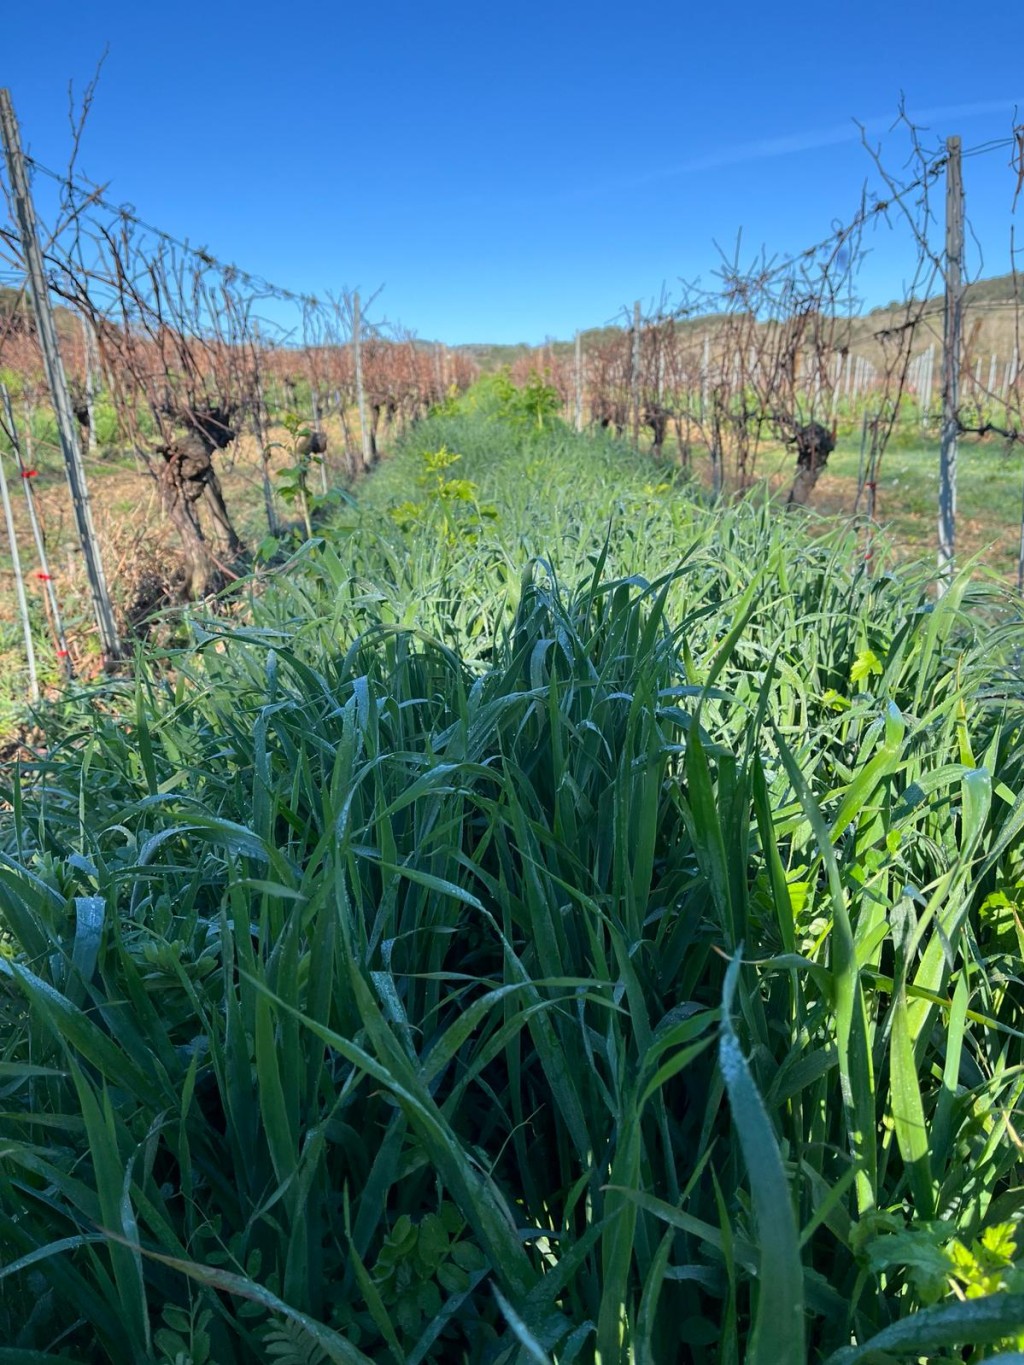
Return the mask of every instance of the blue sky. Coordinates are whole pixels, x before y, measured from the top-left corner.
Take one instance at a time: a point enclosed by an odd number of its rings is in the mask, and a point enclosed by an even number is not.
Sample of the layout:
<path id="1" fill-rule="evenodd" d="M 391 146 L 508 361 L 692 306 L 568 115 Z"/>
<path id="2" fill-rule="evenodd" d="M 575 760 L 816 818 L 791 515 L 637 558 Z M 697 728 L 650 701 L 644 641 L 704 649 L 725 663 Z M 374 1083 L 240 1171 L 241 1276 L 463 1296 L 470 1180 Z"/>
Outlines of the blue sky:
<path id="1" fill-rule="evenodd" d="M 5 8 L 2 80 L 11 89 L 25 144 L 39 161 L 60 168 L 67 162 L 67 82 L 80 92 L 109 44 L 83 146 L 80 167 L 146 219 L 282 285 L 306 292 L 385 286 L 375 309 L 426 337 L 448 342 L 544 340 L 608 321 L 637 297 L 648 303 L 681 278 L 711 280 L 719 243 L 730 251 L 741 228 L 745 253 L 788 254 L 816 241 L 853 213 L 872 168 L 852 119 L 865 123 L 896 171 L 906 156 L 906 141 L 887 134 L 902 93 L 933 141 L 958 132 L 968 148 L 1009 134 L 1016 104 L 1024 122 L 1024 12 L 1016 0 L 916 3 L 718 3 L 521 4 L 509 9 L 480 4 L 378 0 L 370 6 L 203 3 L 50 2 Z M 1005 150 L 964 162 L 968 211 L 990 274 L 1008 271 L 1013 176 Z M 913 260 L 906 237 L 877 232 L 862 283 L 870 303 L 896 296 Z M 1024 201 L 1017 236 L 1024 240 Z"/>

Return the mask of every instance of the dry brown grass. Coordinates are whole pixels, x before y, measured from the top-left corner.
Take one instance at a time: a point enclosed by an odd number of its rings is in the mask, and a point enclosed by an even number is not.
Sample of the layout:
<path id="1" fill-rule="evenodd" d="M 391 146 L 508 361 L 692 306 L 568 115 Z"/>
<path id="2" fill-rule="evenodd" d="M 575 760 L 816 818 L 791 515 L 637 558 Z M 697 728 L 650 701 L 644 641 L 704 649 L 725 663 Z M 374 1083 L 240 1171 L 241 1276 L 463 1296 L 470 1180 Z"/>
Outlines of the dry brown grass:
<path id="1" fill-rule="evenodd" d="M 184 563 L 177 538 L 163 513 L 157 481 L 131 454 L 109 452 L 87 460 L 90 501 L 118 627 L 125 639 L 150 633 L 154 614 L 179 602 Z M 99 646 L 81 551 L 59 449 L 37 441 L 33 461 L 41 472 L 32 484 L 76 675 L 87 677 L 100 670 Z M 242 541 L 254 550 L 268 533 L 258 444 L 252 435 L 244 432 L 215 462 L 228 508 Z M 12 486 L 12 504 L 32 615 L 36 624 L 42 681 L 57 680 L 54 652 L 44 642 L 51 626 L 25 505 L 19 488 Z M 0 678 L 23 678 L 25 667 L 17 619 L 12 566 L 4 538 L 0 572 Z M 345 484 L 344 437 L 340 421 L 333 416 L 322 423 L 329 440 L 327 467 L 329 484 Z M 292 462 L 292 439 L 284 428 L 276 425 L 269 433 L 269 465 L 272 484 Z M 245 562 L 232 566 L 211 522 L 200 507 L 200 520 L 228 577 L 245 571 Z M 288 531 L 299 529 L 297 515 L 277 497 L 274 501 L 280 524 Z M 352 413 L 348 427 L 358 440 L 358 417 Z M 311 480 L 314 493 L 320 490 L 320 474 L 314 469 Z"/>

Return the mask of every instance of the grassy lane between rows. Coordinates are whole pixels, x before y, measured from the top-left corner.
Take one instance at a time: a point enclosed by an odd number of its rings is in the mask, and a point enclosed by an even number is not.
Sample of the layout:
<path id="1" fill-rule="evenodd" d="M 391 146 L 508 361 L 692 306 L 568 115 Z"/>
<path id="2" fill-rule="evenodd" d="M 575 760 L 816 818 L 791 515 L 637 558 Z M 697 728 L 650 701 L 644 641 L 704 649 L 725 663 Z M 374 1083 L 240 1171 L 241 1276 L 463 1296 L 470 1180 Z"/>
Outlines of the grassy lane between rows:
<path id="1" fill-rule="evenodd" d="M 959 562 L 1017 583 L 1024 499 L 1024 470 L 1020 450 L 1000 440 L 963 437 L 959 444 L 957 475 L 957 554 Z M 936 560 L 940 449 L 936 434 L 910 422 L 898 430 L 878 468 L 875 519 L 885 535 L 875 554 L 883 552 L 889 566 Z M 865 477 L 860 448 L 860 430 L 840 426 L 838 444 L 814 490 L 812 503 L 819 516 L 810 519 L 810 531 L 843 519 L 863 525 L 868 505 L 867 492 L 857 493 Z M 757 453 L 756 474 L 778 502 L 785 503 L 794 477 L 794 447 L 766 442 Z M 695 479 L 707 490 L 712 486 L 707 450 L 699 446 L 689 454 Z M 678 446 L 670 436 L 665 448 L 666 463 L 678 464 Z"/>
<path id="2" fill-rule="evenodd" d="M 577 436 L 488 385 L 413 430 L 344 516 L 218 618 L 192 621 L 190 646 L 64 706 L 44 758 L 4 776 L 0 869 L 0 1365 L 47 1361 L 229 1365 L 257 1362 L 695 1362 L 706 1365 L 1020 1359 L 1024 1349 L 1020 1105 L 1024 1093 L 1022 631 L 1015 603 L 993 582 L 961 579 L 937 603 L 922 575 L 860 577 L 842 533 L 814 536 L 761 500 L 713 510 L 612 442 Z"/>

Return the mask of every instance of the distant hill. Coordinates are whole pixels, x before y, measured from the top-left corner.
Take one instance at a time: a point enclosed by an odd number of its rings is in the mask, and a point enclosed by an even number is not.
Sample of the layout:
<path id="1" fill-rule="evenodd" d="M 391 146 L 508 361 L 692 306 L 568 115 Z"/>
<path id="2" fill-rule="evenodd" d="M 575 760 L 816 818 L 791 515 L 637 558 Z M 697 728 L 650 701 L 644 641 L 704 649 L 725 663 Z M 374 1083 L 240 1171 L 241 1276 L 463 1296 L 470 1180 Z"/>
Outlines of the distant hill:
<path id="1" fill-rule="evenodd" d="M 980 280 L 968 285 L 966 289 L 966 300 L 968 305 L 987 304 L 1009 304 L 1024 301 L 1024 276 L 1020 275 L 1007 274 L 988 279 Z"/>
<path id="2" fill-rule="evenodd" d="M 994 355 L 1004 362 L 1009 360 L 1022 339 L 1018 327 L 1018 310 L 1024 301 L 1024 276 L 1008 274 L 972 282 L 965 287 L 962 326 L 966 354 L 972 363 Z M 880 346 L 875 336 L 905 316 L 904 305 L 896 301 L 850 321 L 850 346 L 871 360 Z M 928 298 L 915 342 L 915 354 L 931 345 L 941 348 L 944 318 L 944 294 L 940 293 Z"/>
<path id="3" fill-rule="evenodd" d="M 972 282 L 966 286 L 964 300 L 964 334 L 971 353 L 993 353 L 1008 360 L 1016 341 L 1015 306 L 1024 302 L 1024 275 L 1006 274 Z M 557 357 L 572 355 L 574 340 L 557 339 L 535 346 L 527 344 L 470 343 L 451 348 L 467 354 L 485 371 L 494 371 L 531 355 L 541 357 L 547 352 Z M 874 337 L 897 319 L 904 306 L 897 300 L 850 319 L 847 337 L 850 346 L 870 360 L 879 347 Z M 931 341 L 941 341 L 944 297 L 941 293 L 928 299 L 915 351 L 924 350 Z M 622 330 L 613 326 L 585 330 L 582 334 L 584 349 L 596 346 Z M 676 321 L 677 328 L 713 329 L 717 321 L 715 315 Z"/>
<path id="4" fill-rule="evenodd" d="M 968 352 L 976 356 L 995 355 L 1007 361 L 1020 340 L 1017 331 L 1016 307 L 1024 301 L 1024 275 L 1005 274 L 972 282 L 965 287 L 964 332 Z M 469 343 L 448 348 L 470 357 L 484 372 L 493 372 L 524 357 L 535 356 L 542 365 L 545 353 L 561 358 L 572 356 L 574 339 L 551 339 L 538 346 L 527 344 Z M 897 300 L 850 319 L 841 341 L 869 360 L 877 361 L 879 348 L 875 335 L 899 320 L 904 306 Z M 930 343 L 941 343 L 944 299 L 941 293 L 929 298 L 914 352 L 925 350 Z M 14 314 L 26 318 L 27 330 L 33 330 L 29 301 L 18 289 L 0 285 L 0 336 Z M 585 329 L 582 334 L 584 349 L 595 347 L 622 331 L 616 326 Z M 676 320 L 677 329 L 714 330 L 719 318 L 713 315 Z M 77 326 L 75 314 L 60 305 L 54 309 L 59 332 L 68 336 Z M 418 339 L 416 346 L 430 347 L 437 343 Z"/>
<path id="5" fill-rule="evenodd" d="M 23 298 L 19 290 L 9 287 L 0 285 L 0 325 L 5 324 L 9 318 L 16 314 L 26 312 L 28 308 L 27 299 Z"/>
<path id="6" fill-rule="evenodd" d="M 16 288 L 0 285 L 0 337 L 9 329 L 12 319 L 16 320 L 15 331 L 34 332 L 35 324 L 30 301 L 27 294 Z M 58 305 L 52 310 L 59 335 L 69 335 L 78 327 L 76 315 L 65 307 Z"/>
<path id="7" fill-rule="evenodd" d="M 520 358 L 549 351 L 556 356 L 565 356 L 573 353 L 575 340 L 552 340 L 535 347 L 527 343 L 507 344 L 490 343 L 466 344 L 451 348 L 466 354 L 485 372 L 493 371 L 513 364 Z M 584 347 L 593 347 L 615 335 L 620 330 L 613 326 L 588 329 L 582 333 Z"/>

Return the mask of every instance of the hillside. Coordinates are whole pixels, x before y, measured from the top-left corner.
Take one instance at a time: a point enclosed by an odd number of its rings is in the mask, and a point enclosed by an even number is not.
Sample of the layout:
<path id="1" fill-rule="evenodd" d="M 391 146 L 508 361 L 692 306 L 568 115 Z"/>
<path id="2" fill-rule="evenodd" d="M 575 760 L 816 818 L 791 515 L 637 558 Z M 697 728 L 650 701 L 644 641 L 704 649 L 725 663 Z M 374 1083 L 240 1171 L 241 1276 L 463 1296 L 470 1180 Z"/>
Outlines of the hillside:
<path id="1" fill-rule="evenodd" d="M 1024 276 L 1007 274 L 976 281 L 965 286 L 964 297 L 965 335 L 970 351 L 986 356 L 993 352 L 1003 360 L 1009 359 L 1017 340 L 1016 304 L 1024 302 Z M 542 345 L 473 343 L 459 346 L 484 372 L 492 372 L 531 355 L 542 357 L 546 354 L 562 358 L 571 357 L 575 339 L 550 339 Z M 899 321 L 904 305 L 892 302 L 851 318 L 847 330 L 838 337 L 840 344 L 849 344 L 868 360 L 877 361 L 879 357 L 875 334 Z M 923 324 L 919 334 L 922 350 L 932 341 L 941 342 L 944 299 L 939 293 L 928 300 Z M 614 326 L 585 329 L 581 334 L 584 348 L 597 347 L 621 330 Z M 684 329 L 702 330 L 716 325 L 716 316 L 680 319 L 675 326 Z"/>
<path id="2" fill-rule="evenodd" d="M 1024 276 L 1008 274 L 974 281 L 964 288 L 965 337 L 969 351 L 986 359 L 991 353 L 1006 361 L 1019 341 L 1016 307 L 1024 300 Z M 458 344 L 449 348 L 468 357 L 484 373 L 495 372 L 524 358 L 550 356 L 566 360 L 574 353 L 575 339 L 550 339 L 541 345 L 479 342 Z M 867 359 L 877 362 L 879 355 L 875 334 L 901 320 L 904 304 L 890 303 L 853 317 L 837 335 L 838 344 L 850 345 Z M 941 294 L 929 298 L 919 336 L 922 351 L 930 342 L 941 342 L 944 300 Z M 0 336 L 14 314 L 22 316 L 31 330 L 31 311 L 26 299 L 15 289 L 0 285 Z M 596 348 L 622 332 L 620 327 L 612 324 L 582 330 L 581 337 L 584 349 Z M 700 331 L 717 326 L 718 318 L 713 314 L 678 319 L 676 329 Z M 59 305 L 55 311 L 59 331 L 70 338 L 78 327 L 74 313 Z M 419 348 L 431 348 L 438 343 L 418 339 L 413 343 Z"/>
<path id="3" fill-rule="evenodd" d="M 9 329 L 32 333 L 35 325 L 30 302 L 26 293 L 12 287 L 0 285 L 0 339 Z M 64 306 L 58 305 L 53 310 L 58 333 L 63 336 L 73 335 L 79 325 L 76 315 Z"/>

